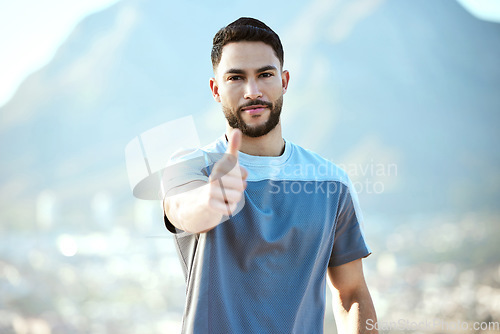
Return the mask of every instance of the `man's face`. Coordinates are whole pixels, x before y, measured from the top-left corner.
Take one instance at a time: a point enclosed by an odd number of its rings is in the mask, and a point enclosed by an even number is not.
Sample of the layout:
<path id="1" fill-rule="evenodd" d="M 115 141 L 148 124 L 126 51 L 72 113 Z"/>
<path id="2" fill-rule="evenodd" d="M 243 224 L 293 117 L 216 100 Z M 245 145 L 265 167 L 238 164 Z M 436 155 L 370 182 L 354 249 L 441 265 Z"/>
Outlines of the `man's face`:
<path id="1" fill-rule="evenodd" d="M 215 78 L 210 79 L 210 84 L 214 98 L 221 103 L 226 118 L 230 126 L 241 130 L 243 134 L 252 137 L 259 137 L 268 133 L 276 127 L 280 120 L 280 116 L 283 100 L 283 95 L 286 91 L 288 83 L 289 75 L 287 71 L 281 71 L 281 65 L 271 46 L 261 42 L 252 42 L 243 41 L 226 44 L 223 48 L 221 60 L 215 71 Z"/>

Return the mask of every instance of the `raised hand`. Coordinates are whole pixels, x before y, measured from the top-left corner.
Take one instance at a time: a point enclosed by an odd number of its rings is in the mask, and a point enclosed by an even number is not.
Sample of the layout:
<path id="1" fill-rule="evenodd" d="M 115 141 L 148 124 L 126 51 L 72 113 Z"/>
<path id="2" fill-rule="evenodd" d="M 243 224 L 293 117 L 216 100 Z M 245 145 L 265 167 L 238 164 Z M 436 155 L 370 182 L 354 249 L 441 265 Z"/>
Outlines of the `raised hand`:
<path id="1" fill-rule="evenodd" d="M 242 137 L 242 133 L 238 128 L 232 131 L 228 141 L 228 145 L 225 156 L 215 164 L 209 179 L 209 193 L 208 204 L 209 208 L 220 214 L 230 216 L 236 210 L 238 202 L 240 201 L 247 184 L 246 180 L 248 173 L 245 168 L 241 167 L 238 162 L 238 152 L 241 145 Z"/>

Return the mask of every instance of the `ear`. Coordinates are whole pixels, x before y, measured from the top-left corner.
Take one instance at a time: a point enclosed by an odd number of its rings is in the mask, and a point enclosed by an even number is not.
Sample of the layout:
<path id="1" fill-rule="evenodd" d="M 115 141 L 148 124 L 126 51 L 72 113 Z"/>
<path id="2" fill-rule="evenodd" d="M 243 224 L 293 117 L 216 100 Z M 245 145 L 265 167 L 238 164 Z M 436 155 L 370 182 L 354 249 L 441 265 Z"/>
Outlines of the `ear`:
<path id="1" fill-rule="evenodd" d="M 289 72 L 290 71 L 284 70 L 282 73 L 282 86 L 283 94 L 285 94 L 287 90 L 290 77 Z"/>
<path id="2" fill-rule="evenodd" d="M 217 102 L 221 102 L 221 101 L 218 89 L 219 89 L 218 86 L 216 79 L 212 77 L 211 79 L 210 77 L 210 88 L 212 92 L 213 97 Z"/>

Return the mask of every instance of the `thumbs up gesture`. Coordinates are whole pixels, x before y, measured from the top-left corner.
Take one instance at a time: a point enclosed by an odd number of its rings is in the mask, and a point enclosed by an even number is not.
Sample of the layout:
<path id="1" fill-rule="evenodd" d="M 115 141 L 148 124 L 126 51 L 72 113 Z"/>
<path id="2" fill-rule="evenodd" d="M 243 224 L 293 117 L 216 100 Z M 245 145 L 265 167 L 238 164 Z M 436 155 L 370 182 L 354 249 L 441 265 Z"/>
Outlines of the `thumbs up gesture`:
<path id="1" fill-rule="evenodd" d="M 210 209 L 220 214 L 230 216 L 236 210 L 238 202 L 240 201 L 247 184 L 246 180 L 248 173 L 245 168 L 241 167 L 238 162 L 238 152 L 241 145 L 242 137 L 242 132 L 238 129 L 234 129 L 232 132 L 228 141 L 228 145 L 225 156 L 215 164 L 209 179 L 209 192 L 208 205 Z"/>

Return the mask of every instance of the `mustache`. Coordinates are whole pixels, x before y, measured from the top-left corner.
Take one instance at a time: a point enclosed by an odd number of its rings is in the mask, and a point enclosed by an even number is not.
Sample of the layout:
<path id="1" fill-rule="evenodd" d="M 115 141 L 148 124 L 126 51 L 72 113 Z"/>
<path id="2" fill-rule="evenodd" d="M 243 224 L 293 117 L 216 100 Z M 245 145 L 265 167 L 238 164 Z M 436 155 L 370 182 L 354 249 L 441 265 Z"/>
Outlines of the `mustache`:
<path id="1" fill-rule="evenodd" d="M 256 105 L 263 105 L 268 107 L 271 109 L 273 108 L 273 104 L 270 102 L 265 101 L 257 99 L 256 100 L 252 100 L 240 106 L 238 109 L 241 113 L 242 108 L 250 107 Z"/>

